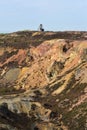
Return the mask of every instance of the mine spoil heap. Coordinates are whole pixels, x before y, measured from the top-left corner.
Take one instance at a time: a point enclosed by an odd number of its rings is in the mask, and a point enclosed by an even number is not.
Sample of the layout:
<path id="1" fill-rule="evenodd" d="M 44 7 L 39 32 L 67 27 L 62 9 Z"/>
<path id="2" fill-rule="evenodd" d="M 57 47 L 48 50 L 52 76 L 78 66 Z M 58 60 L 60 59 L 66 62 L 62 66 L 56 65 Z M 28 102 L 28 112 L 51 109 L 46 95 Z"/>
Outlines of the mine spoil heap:
<path id="1" fill-rule="evenodd" d="M 87 130 L 87 32 L 55 32 L 49 31 L 51 32 L 27 31 L 21 31 L 7 34 L 0 34 L 0 130 Z"/>

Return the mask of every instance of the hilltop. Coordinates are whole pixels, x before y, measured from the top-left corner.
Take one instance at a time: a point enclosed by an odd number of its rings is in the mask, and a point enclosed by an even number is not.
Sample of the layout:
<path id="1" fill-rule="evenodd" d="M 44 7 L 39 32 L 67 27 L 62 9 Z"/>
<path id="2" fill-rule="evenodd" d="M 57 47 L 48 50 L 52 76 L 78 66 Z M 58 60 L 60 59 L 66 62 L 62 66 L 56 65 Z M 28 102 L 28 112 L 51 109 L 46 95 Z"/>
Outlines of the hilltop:
<path id="1" fill-rule="evenodd" d="M 20 31 L 16 32 L 7 34 L 0 34 L 0 129 L 3 130 L 62 130 L 87 130 L 87 32 L 65 31 L 67 32 L 48 32 L 26 31 Z"/>

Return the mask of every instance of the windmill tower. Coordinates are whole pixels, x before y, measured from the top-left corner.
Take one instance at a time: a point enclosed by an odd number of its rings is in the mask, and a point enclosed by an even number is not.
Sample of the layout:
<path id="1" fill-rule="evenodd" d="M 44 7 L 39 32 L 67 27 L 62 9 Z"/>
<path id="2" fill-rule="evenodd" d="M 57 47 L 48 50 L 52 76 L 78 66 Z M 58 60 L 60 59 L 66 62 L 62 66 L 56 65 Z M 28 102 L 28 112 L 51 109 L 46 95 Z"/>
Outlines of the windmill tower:
<path id="1" fill-rule="evenodd" d="M 44 31 L 43 25 L 41 23 L 39 26 L 39 31 Z"/>

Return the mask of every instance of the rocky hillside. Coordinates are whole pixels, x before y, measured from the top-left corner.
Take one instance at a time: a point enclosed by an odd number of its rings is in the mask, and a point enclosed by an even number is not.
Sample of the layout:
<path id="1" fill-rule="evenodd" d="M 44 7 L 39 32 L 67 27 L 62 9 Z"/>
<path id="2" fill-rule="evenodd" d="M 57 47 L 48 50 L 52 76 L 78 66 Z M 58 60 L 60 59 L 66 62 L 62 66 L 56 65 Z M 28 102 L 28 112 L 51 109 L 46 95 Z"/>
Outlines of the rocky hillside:
<path id="1" fill-rule="evenodd" d="M 0 34 L 0 130 L 87 130 L 87 32 L 46 32 L 26 31 L 17 32 L 8 34 Z"/>

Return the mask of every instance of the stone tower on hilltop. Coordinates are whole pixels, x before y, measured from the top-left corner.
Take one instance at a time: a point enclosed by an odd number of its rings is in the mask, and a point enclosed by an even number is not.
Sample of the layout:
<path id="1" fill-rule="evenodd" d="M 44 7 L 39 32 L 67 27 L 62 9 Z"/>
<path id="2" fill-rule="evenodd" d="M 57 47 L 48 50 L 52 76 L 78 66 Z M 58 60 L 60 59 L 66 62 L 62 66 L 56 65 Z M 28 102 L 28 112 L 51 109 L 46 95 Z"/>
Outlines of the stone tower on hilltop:
<path id="1" fill-rule="evenodd" d="M 43 25 L 41 23 L 39 26 L 39 31 L 44 31 Z"/>

